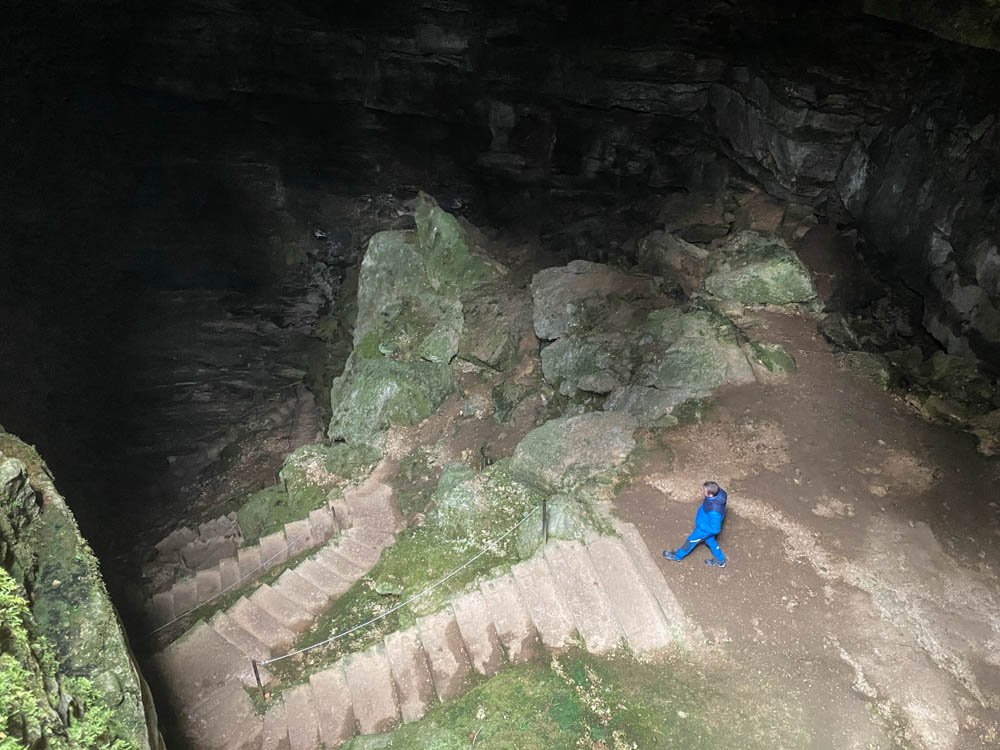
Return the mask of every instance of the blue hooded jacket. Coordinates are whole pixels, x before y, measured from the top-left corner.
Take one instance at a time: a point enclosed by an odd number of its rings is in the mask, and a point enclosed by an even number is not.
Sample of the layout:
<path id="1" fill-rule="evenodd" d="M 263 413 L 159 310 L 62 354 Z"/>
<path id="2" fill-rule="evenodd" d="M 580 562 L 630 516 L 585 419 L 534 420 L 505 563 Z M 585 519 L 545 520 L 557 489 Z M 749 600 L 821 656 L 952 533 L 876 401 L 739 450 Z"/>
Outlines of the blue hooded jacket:
<path id="1" fill-rule="evenodd" d="M 703 538 L 717 535 L 721 530 L 726 511 L 727 494 L 725 490 L 720 488 L 719 492 L 715 495 L 704 498 L 703 502 L 699 508 L 696 515 L 694 533 Z"/>

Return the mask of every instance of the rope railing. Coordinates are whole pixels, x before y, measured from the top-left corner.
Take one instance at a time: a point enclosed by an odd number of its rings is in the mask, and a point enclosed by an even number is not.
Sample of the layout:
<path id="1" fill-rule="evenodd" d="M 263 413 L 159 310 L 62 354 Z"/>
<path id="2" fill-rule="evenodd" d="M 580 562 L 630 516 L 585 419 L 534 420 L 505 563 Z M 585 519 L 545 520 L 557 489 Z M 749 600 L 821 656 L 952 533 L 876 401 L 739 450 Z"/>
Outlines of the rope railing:
<path id="1" fill-rule="evenodd" d="M 515 524 L 499 536 L 486 543 L 480 551 L 444 576 L 414 595 L 366 621 L 334 635 L 324 640 L 267 660 L 251 660 L 259 688 L 263 690 L 258 671 L 258 666 L 265 666 L 326 646 L 374 624 L 384 619 L 422 597 L 435 590 L 493 549 L 512 534 L 541 509 L 545 518 L 547 514 L 544 501 L 542 506 L 535 506 L 529 511 Z"/>

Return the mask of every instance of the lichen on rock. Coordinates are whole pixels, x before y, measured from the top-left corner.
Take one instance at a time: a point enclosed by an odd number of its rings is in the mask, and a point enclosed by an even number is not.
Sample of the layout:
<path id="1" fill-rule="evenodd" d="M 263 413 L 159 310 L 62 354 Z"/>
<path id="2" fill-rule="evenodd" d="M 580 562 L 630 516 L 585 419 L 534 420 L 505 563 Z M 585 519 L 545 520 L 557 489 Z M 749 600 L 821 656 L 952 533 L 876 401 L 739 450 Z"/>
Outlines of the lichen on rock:
<path id="1" fill-rule="evenodd" d="M 30 681 L 17 683 L 27 690 L 17 713 L 4 715 L 0 744 L 23 741 L 26 747 L 109 748 L 120 750 L 157 747 L 161 744 L 148 691 L 134 662 L 117 615 L 109 599 L 95 559 L 36 451 L 7 433 L 0 433 L 0 547 L 3 552 L 4 631 L 23 633 L 30 648 L 31 664 L 7 649 L 14 642 L 3 637 L 3 671 L 18 669 L 36 675 Z M 11 671 L 0 685 L 0 693 L 15 689 Z M 53 710 L 74 703 L 81 713 L 77 716 Z"/>
<path id="2" fill-rule="evenodd" d="M 811 302 L 817 295 L 808 271 L 781 238 L 744 230 L 728 240 L 712 255 L 710 271 L 704 282 L 705 291 L 719 298 L 739 301 L 745 304 L 769 304 L 782 305 Z"/>

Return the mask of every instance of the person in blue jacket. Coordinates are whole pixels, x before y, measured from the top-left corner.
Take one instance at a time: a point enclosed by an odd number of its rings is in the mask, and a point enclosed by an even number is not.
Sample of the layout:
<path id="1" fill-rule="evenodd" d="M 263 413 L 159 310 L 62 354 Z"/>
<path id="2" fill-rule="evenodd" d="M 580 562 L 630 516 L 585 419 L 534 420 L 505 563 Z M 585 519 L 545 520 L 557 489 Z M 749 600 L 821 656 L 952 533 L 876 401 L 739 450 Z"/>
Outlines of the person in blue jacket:
<path id="1" fill-rule="evenodd" d="M 726 513 L 727 493 L 715 481 L 705 481 L 703 487 L 703 500 L 696 514 L 694 529 L 682 546 L 675 550 L 664 550 L 663 557 L 669 560 L 679 561 L 685 558 L 700 543 L 704 542 L 714 557 L 705 560 L 705 564 L 713 567 L 724 568 L 727 560 L 716 539 L 721 530 Z"/>

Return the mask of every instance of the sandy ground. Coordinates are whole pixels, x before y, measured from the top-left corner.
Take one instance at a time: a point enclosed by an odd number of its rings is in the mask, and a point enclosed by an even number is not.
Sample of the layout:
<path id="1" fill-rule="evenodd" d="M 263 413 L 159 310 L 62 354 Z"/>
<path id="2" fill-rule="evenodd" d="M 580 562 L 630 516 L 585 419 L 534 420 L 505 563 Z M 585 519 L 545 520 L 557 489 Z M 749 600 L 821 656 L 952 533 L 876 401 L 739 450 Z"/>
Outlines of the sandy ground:
<path id="1" fill-rule="evenodd" d="M 660 560 L 660 565 L 687 612 L 706 633 L 720 669 L 735 681 L 780 698 L 816 748 L 995 748 L 1000 746 L 1000 495 L 1000 461 L 979 456 L 969 435 L 923 422 L 898 401 L 840 368 L 808 317 L 760 313 L 743 321 L 752 338 L 782 344 L 796 359 L 800 369 L 786 379 L 720 390 L 704 423 L 672 431 L 618 499 L 617 513 L 637 525 L 652 550 L 678 547 L 690 529 L 704 479 L 716 479 L 730 492 L 729 515 L 720 540 L 730 562 L 722 571 L 703 566 L 704 546 L 680 563 Z"/>

